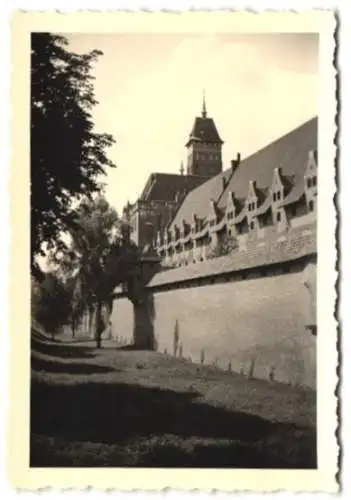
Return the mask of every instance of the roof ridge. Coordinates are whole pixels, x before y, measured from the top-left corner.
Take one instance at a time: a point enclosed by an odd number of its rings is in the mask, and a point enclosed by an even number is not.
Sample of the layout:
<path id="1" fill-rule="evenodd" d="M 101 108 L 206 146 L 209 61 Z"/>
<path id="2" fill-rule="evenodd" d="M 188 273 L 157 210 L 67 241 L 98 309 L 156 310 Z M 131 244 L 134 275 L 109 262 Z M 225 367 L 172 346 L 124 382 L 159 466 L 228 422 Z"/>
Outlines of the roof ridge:
<path id="1" fill-rule="evenodd" d="M 318 139 L 316 134 L 318 115 L 309 120 L 271 142 L 240 161 L 240 166 L 233 172 L 231 167 L 205 181 L 189 191 L 182 203 L 178 206 L 170 225 L 177 223 L 183 218 L 188 220 L 192 212 L 196 212 L 199 217 L 203 217 L 208 211 L 209 198 L 213 198 L 221 208 L 225 205 L 226 195 L 229 190 L 233 191 L 241 206 L 247 192 L 247 182 L 251 179 L 256 181 L 260 203 L 265 202 L 272 179 L 272 171 L 276 164 L 281 164 L 283 168 L 282 172 L 283 176 L 287 176 L 292 184 L 292 189 L 296 190 L 296 186 L 300 183 L 301 171 L 305 162 L 304 158 L 307 150 L 314 148 Z M 223 186 L 224 181 L 226 186 Z"/>

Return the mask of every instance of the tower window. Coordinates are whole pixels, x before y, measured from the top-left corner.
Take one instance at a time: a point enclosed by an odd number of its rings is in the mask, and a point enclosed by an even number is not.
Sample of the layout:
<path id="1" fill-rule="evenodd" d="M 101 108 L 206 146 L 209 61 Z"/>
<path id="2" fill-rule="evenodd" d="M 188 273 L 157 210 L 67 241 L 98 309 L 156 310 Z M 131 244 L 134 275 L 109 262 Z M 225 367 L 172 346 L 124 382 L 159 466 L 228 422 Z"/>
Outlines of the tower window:
<path id="1" fill-rule="evenodd" d="M 313 179 L 309 178 L 307 180 L 307 187 L 310 188 L 311 188 L 312 184 L 312 180 Z"/>
<path id="2" fill-rule="evenodd" d="M 254 221 L 251 221 L 250 224 L 250 228 L 253 230 L 255 226 L 254 223 Z"/>
<path id="3" fill-rule="evenodd" d="M 317 178 L 318 177 L 314 176 L 313 175 L 312 182 L 313 187 L 316 187 L 317 183 Z"/>
<path id="4" fill-rule="evenodd" d="M 313 200 L 310 200 L 309 203 L 309 210 L 311 213 L 314 209 L 314 204 Z"/>
<path id="5" fill-rule="evenodd" d="M 274 191 L 273 196 L 273 200 L 275 203 L 276 199 L 276 194 Z"/>
<path id="6" fill-rule="evenodd" d="M 276 218 L 277 222 L 280 222 L 281 220 L 281 213 L 279 212 L 277 212 Z"/>

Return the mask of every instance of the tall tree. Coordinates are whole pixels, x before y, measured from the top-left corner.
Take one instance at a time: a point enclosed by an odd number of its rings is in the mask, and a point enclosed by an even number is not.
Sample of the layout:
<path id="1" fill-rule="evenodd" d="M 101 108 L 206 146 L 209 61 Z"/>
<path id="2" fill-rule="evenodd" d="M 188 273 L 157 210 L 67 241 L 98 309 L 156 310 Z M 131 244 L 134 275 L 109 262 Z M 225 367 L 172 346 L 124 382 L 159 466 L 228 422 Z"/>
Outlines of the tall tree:
<path id="1" fill-rule="evenodd" d="M 53 273 L 47 273 L 39 285 L 32 283 L 36 286 L 32 290 L 32 294 L 34 293 L 36 297 L 32 297 L 32 311 L 35 318 L 45 329 L 46 331 L 51 333 L 53 338 L 60 328 L 68 322 L 70 313 L 70 296 L 66 288 L 58 276 Z"/>
<path id="2" fill-rule="evenodd" d="M 60 234 L 75 226 L 76 215 L 73 205 L 76 200 L 100 191 L 101 186 L 100 179 L 106 172 L 107 167 L 115 167 L 106 155 L 106 149 L 114 143 L 112 135 L 96 133 L 93 126 L 92 109 L 97 103 L 94 93 L 92 69 L 95 62 L 102 52 L 95 50 L 87 54 L 79 55 L 67 50 L 68 41 L 63 37 L 47 33 L 33 33 L 31 40 L 31 250 L 32 272 L 36 270 L 35 257 L 43 253 L 42 246 L 44 242 L 50 247 L 63 245 Z"/>
<path id="3" fill-rule="evenodd" d="M 137 247 L 130 243 L 124 232 L 128 229 L 124 222 L 120 220 L 116 212 L 108 203 L 102 195 L 91 199 L 84 200 L 76 210 L 77 216 L 74 229 L 70 230 L 71 242 L 66 251 L 60 251 L 56 260 L 63 271 L 75 280 L 72 305 L 72 333 L 74 333 L 76 323 L 86 309 L 90 312 L 90 318 L 95 310 L 95 335 L 97 347 L 101 347 L 101 336 L 106 326 L 103 316 L 103 307 L 111 308 L 112 300 L 112 292 L 117 285 L 127 280 L 130 272 L 138 261 L 139 255 Z"/>

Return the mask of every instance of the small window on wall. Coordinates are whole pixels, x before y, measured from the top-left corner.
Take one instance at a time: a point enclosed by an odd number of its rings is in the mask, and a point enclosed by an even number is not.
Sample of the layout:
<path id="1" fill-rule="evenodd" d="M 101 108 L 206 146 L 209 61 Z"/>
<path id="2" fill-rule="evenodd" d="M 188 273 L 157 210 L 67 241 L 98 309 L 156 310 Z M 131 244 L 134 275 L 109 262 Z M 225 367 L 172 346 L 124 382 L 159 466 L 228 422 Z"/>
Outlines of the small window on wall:
<path id="1" fill-rule="evenodd" d="M 250 229 L 252 229 L 253 230 L 255 226 L 254 221 L 251 221 L 250 224 Z"/>
<path id="2" fill-rule="evenodd" d="M 312 200 L 310 200 L 308 205 L 309 207 L 309 211 L 312 212 L 313 212 L 314 208 L 314 201 Z"/>
<path id="3" fill-rule="evenodd" d="M 276 217 L 277 222 L 280 222 L 281 220 L 281 212 L 277 212 Z"/>
<path id="4" fill-rule="evenodd" d="M 276 191 L 278 192 L 274 192 L 273 195 L 273 201 L 275 202 L 281 200 L 281 191 Z"/>
<path id="5" fill-rule="evenodd" d="M 315 175 L 312 179 L 312 183 L 313 187 L 316 187 L 317 185 L 317 178 Z"/>

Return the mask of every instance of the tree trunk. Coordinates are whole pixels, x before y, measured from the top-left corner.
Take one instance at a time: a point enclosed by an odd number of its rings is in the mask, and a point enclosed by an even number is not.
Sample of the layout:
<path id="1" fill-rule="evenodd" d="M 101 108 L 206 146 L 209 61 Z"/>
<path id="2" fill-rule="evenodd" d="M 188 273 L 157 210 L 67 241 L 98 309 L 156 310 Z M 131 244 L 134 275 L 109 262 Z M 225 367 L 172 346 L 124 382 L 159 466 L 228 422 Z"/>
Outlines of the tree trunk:
<path id="1" fill-rule="evenodd" d="M 92 329 L 93 330 L 94 309 L 92 306 L 91 306 L 89 306 L 88 313 L 88 333 L 89 337 L 93 338 L 94 336 Z"/>
<path id="2" fill-rule="evenodd" d="M 95 324 L 96 332 L 96 342 L 97 348 L 101 348 L 101 346 L 102 334 L 104 330 L 104 322 L 102 316 L 102 303 L 99 301 L 96 308 L 96 326 Z"/>

